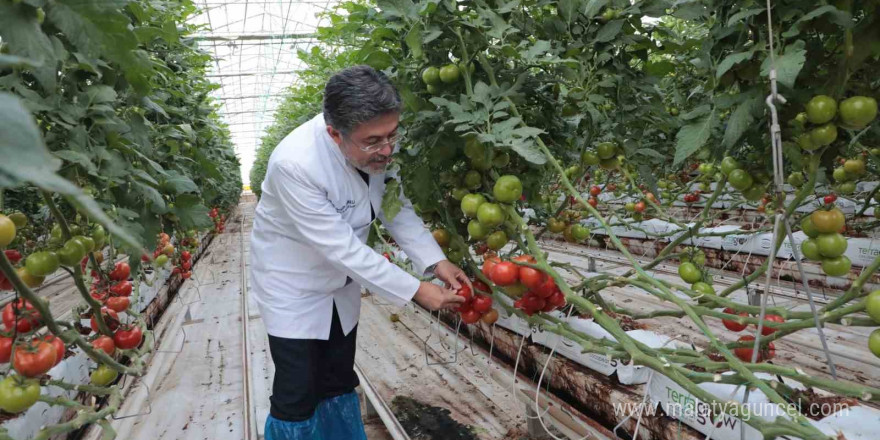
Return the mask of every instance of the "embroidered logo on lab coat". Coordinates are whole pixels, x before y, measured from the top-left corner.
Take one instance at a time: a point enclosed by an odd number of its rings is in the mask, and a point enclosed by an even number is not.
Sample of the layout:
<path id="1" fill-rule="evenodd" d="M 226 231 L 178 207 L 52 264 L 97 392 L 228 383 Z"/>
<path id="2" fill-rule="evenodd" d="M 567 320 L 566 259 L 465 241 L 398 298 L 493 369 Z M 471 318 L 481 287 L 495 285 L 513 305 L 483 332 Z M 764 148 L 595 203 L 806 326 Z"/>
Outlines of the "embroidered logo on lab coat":
<path id="1" fill-rule="evenodd" d="M 356 206 L 355 202 L 352 200 L 347 200 L 345 204 L 341 207 L 337 207 L 336 204 L 335 205 L 331 199 L 330 201 L 331 205 L 332 205 L 337 212 L 337 213 L 341 214 Z"/>

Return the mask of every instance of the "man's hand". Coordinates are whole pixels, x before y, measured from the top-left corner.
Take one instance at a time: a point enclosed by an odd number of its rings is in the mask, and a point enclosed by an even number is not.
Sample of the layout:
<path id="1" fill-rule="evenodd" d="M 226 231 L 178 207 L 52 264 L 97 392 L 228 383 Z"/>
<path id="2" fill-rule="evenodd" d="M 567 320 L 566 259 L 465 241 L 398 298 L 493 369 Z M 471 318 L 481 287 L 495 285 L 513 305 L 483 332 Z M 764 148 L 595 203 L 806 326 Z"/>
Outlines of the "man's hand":
<path id="1" fill-rule="evenodd" d="M 464 297 L 457 295 L 454 290 L 447 289 L 429 282 L 421 282 L 413 300 L 423 307 L 429 310 L 434 311 L 442 309 L 454 309 L 464 302 Z"/>
<path id="2" fill-rule="evenodd" d="M 457 291 L 465 284 L 473 289 L 473 287 L 470 280 L 464 272 L 464 271 L 454 264 L 447 260 L 442 260 L 436 264 L 434 271 L 434 275 L 448 286 Z"/>

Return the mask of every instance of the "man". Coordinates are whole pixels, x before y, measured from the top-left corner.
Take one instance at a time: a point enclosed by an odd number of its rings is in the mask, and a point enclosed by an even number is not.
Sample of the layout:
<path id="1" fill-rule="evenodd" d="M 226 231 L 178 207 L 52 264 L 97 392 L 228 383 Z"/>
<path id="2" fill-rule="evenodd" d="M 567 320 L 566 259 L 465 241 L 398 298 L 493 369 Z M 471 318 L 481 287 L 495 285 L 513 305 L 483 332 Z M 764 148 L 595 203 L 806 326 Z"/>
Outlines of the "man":
<path id="1" fill-rule="evenodd" d="M 431 310 L 456 307 L 463 299 L 454 292 L 469 280 L 461 269 L 448 261 L 406 198 L 401 196 L 403 207 L 391 222 L 380 208 L 386 182 L 385 170 L 398 146 L 401 97 L 385 75 L 367 66 L 356 66 L 337 73 L 326 83 L 322 113 L 299 127 L 282 140 L 270 158 L 255 217 L 250 249 L 252 290 L 268 332 L 271 355 L 276 368 L 269 418 L 266 423 L 266 440 L 318 439 L 323 440 L 365 439 L 357 398 L 353 391 L 359 382 L 353 370 L 361 285 L 400 305 L 412 300 Z M 393 264 L 365 244 L 372 220 L 378 218 L 411 259 L 417 273 L 434 274 L 453 290 L 419 280 Z"/>

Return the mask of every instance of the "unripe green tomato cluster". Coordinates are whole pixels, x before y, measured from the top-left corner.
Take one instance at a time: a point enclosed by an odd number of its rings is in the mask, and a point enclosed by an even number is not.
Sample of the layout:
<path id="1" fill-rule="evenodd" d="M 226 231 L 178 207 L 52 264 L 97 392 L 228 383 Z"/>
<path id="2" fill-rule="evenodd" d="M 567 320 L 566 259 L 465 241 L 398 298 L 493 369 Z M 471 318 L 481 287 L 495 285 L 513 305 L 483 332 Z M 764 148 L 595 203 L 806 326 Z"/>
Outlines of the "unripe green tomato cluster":
<path id="1" fill-rule="evenodd" d="M 846 238 L 839 232 L 844 228 L 845 218 L 842 212 L 836 208 L 829 210 L 818 210 L 803 219 L 801 223 L 802 232 L 810 238 L 801 243 L 800 250 L 805 258 L 815 261 L 821 261 L 823 271 L 829 276 L 837 277 L 846 275 L 851 267 L 851 260 L 844 255 L 848 246 Z"/>

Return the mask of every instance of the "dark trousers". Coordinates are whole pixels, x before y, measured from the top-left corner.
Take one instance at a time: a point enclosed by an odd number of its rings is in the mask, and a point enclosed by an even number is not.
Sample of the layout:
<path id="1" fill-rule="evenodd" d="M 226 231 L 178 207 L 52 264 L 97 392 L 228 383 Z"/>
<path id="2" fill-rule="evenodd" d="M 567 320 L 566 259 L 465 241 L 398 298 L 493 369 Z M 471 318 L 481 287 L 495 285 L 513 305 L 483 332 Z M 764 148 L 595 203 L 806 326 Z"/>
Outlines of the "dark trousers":
<path id="1" fill-rule="evenodd" d="M 359 383 L 354 367 L 357 326 L 347 336 L 343 335 L 340 321 L 334 304 L 330 335 L 328 340 L 282 338 L 269 335 L 269 343 L 271 355 L 275 368 L 270 413 L 276 419 L 293 422 L 310 419 L 321 401 L 352 392 Z"/>

